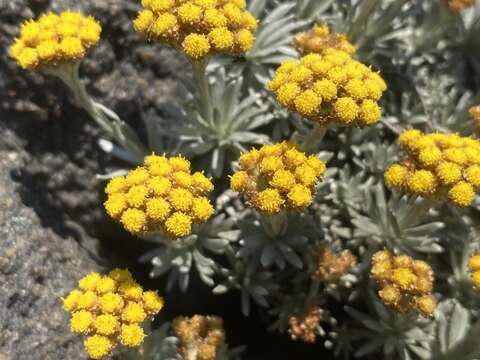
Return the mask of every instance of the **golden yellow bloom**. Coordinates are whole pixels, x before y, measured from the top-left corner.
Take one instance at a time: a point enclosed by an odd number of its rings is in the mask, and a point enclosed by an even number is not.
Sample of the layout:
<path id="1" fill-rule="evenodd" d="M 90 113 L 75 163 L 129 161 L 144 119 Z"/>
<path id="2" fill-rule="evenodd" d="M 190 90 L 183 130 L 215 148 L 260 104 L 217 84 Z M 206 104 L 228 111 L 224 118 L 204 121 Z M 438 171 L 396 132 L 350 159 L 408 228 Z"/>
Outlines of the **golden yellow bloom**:
<path id="1" fill-rule="evenodd" d="M 372 263 L 371 276 L 378 283 L 381 288 L 378 294 L 383 303 L 400 313 L 407 313 L 414 310 L 424 316 L 431 316 L 436 307 L 436 303 L 431 293 L 433 286 L 433 272 L 430 266 L 426 262 L 419 260 L 414 260 L 410 257 L 405 255 L 393 256 L 386 249 L 375 253 L 372 258 Z"/>
<path id="2" fill-rule="evenodd" d="M 475 191 L 480 185 L 480 141 L 470 137 L 462 137 L 457 134 L 447 134 L 437 133 L 425 134 L 418 130 L 410 129 L 404 131 L 399 137 L 399 143 L 408 156 L 398 164 L 392 165 L 385 173 L 385 182 L 388 187 L 425 197 L 432 197 L 436 199 L 448 201 L 454 205 L 460 207 L 469 207 L 475 196 Z"/>
<path id="3" fill-rule="evenodd" d="M 474 255 L 469 258 L 468 265 L 471 271 L 475 272 L 480 270 L 480 255 Z"/>
<path id="4" fill-rule="evenodd" d="M 10 48 L 10 56 L 15 59 L 22 68 L 29 70 L 35 70 L 50 67 L 56 67 L 66 63 L 74 63 L 82 60 L 88 50 L 95 46 L 100 40 L 101 27 L 97 21 L 91 17 L 82 16 L 79 12 L 68 10 L 58 15 L 50 13 L 42 15 L 38 20 L 28 20 L 21 25 L 20 32 L 20 37 L 16 39 L 14 43 Z"/>
<path id="5" fill-rule="evenodd" d="M 329 27 L 326 25 L 316 25 L 308 32 L 297 33 L 294 38 L 294 44 L 299 53 L 303 55 L 312 53 L 321 54 L 327 49 L 332 49 L 341 50 L 349 54 L 355 53 L 356 49 L 348 40 L 346 34 L 340 33 L 331 33 Z"/>
<path id="6" fill-rule="evenodd" d="M 107 356 L 111 351 L 113 347 L 112 341 L 107 337 L 99 335 L 93 335 L 85 340 L 84 344 L 85 350 L 89 356 L 93 359 L 101 359 Z"/>
<path id="7" fill-rule="evenodd" d="M 192 222 L 199 223 L 205 223 L 213 214 L 215 210 L 205 194 L 213 190 L 212 181 L 201 172 L 191 173 L 189 161 L 181 156 L 177 156 L 169 158 L 153 154 L 146 157 L 142 166 L 133 170 L 124 177 L 113 177 L 106 186 L 107 199 L 104 204 L 107 213 L 114 219 L 122 223 L 125 229 L 134 234 L 142 234 L 157 231 L 162 231 L 174 238 L 188 236 L 191 232 Z"/>
<path id="8" fill-rule="evenodd" d="M 142 343 L 145 335 L 139 324 L 148 319 L 152 320 L 163 307 L 164 301 L 156 291 L 145 291 L 132 277 L 129 271 L 125 269 L 114 269 L 106 277 L 96 273 L 91 273 L 79 280 L 79 288 L 72 291 L 63 301 L 65 310 L 71 313 L 70 327 L 72 332 L 82 335 L 89 335 L 84 344 L 86 353 L 93 359 L 102 359 L 109 355 L 113 348 L 119 344 L 129 347 L 137 347 Z"/>
<path id="9" fill-rule="evenodd" d="M 280 104 L 308 119 L 324 125 L 333 123 L 342 126 L 366 127 L 377 123 L 381 116 L 381 109 L 378 104 L 378 100 L 386 89 L 386 84 L 380 76 L 369 68 L 355 60 L 346 52 L 331 47 L 323 50 L 318 54 L 310 54 L 303 57 L 298 61 L 289 60 L 281 65 L 277 70 L 274 78 L 269 82 L 268 86 L 275 94 Z"/>
<path id="10" fill-rule="evenodd" d="M 209 55 L 218 53 L 237 54 L 245 53 L 252 47 L 255 40 L 253 33 L 257 28 L 257 21 L 251 13 L 247 11 L 245 2 L 240 0 L 194 0 L 184 1 L 162 0 L 153 0 L 151 1 L 142 1 L 143 10 L 139 12 L 133 23 L 135 30 L 146 37 L 182 50 L 187 56 L 194 60 L 200 60 Z"/>
<path id="11" fill-rule="evenodd" d="M 283 142 L 271 145 L 265 145 L 259 150 L 254 149 L 240 156 L 240 169 L 230 177 L 230 184 L 232 189 L 247 196 L 248 201 L 251 206 L 269 215 L 277 213 L 284 209 L 301 211 L 312 203 L 316 184 L 326 170 L 325 163 L 313 155 L 308 157 L 298 149 L 296 145 L 288 142 Z"/>

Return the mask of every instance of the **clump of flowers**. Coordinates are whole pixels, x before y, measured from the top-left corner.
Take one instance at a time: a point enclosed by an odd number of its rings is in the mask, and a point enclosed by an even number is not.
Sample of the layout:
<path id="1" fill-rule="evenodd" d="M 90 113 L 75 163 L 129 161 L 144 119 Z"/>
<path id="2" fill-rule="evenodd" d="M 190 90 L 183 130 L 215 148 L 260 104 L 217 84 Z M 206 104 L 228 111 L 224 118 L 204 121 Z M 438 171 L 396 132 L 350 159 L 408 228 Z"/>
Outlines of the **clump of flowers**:
<path id="1" fill-rule="evenodd" d="M 116 268 L 106 276 L 102 276 L 98 273 L 92 272 L 79 280 L 78 289 L 71 291 L 63 301 L 63 308 L 71 314 L 70 326 L 71 331 L 77 334 L 88 336 L 84 343 L 85 350 L 92 359 L 101 359 L 109 355 L 115 346 L 119 344 L 131 348 L 137 347 L 143 342 L 145 335 L 140 324 L 146 320 L 152 320 L 157 313 L 163 308 L 164 300 L 154 291 L 145 291 L 132 277 L 129 271 Z"/>
<path id="2" fill-rule="evenodd" d="M 475 0 L 444 0 L 445 3 L 450 11 L 456 14 L 460 13 L 467 8 L 472 6 L 475 4 Z"/>
<path id="3" fill-rule="evenodd" d="M 407 158 L 399 163 L 393 165 L 385 172 L 384 176 L 387 186 L 406 193 L 410 193 L 427 198 L 432 198 L 440 200 L 446 200 L 459 207 L 466 207 L 471 204 L 480 185 L 480 141 L 469 137 L 461 137 L 457 134 L 447 134 L 437 133 L 425 134 L 418 130 L 411 129 L 403 132 L 399 138 L 400 145 L 407 154 Z"/>
<path id="4" fill-rule="evenodd" d="M 211 54 L 220 53 L 240 54 L 246 52 L 252 47 L 255 40 L 253 33 L 257 28 L 257 20 L 246 8 L 246 0 L 193 0 L 189 1 L 179 0 L 142 0 L 143 9 L 134 21 L 134 28 L 148 39 L 167 44 L 179 49 L 192 59 L 199 60 Z"/>
<path id="5" fill-rule="evenodd" d="M 469 268 L 472 273 L 471 275 L 474 286 L 478 289 L 480 289 L 480 254 L 470 256 L 468 264 Z"/>
<path id="6" fill-rule="evenodd" d="M 339 255 L 334 254 L 330 248 L 323 248 L 318 252 L 317 263 L 317 267 L 315 271 L 314 277 L 323 282 L 330 283 L 338 282 L 342 276 L 349 272 L 352 267 L 356 265 L 356 258 L 349 250 L 345 250 Z"/>
<path id="7" fill-rule="evenodd" d="M 275 94 L 278 101 L 288 109 L 299 114 L 303 117 L 324 126 L 332 124 L 350 127 L 364 127 L 373 125 L 379 121 L 382 111 L 378 102 L 387 87 L 382 77 L 367 66 L 353 59 L 348 52 L 334 49 L 325 49 L 322 54 L 310 54 L 303 57 L 299 60 L 290 60 L 285 62 L 277 69 L 274 79 L 267 85 Z"/>
<path id="8" fill-rule="evenodd" d="M 343 51 L 351 55 L 356 52 L 356 47 L 349 42 L 346 34 L 331 32 L 328 25 L 315 25 L 310 31 L 298 33 L 294 38 L 294 46 L 301 55 L 306 55 L 312 53 L 322 54 L 326 49 L 334 49 Z"/>
<path id="9" fill-rule="evenodd" d="M 97 21 L 91 16 L 87 17 L 76 11 L 68 10 L 58 15 L 51 13 L 45 14 L 41 16 L 36 20 L 29 20 L 24 22 L 20 29 L 20 36 L 10 48 L 9 54 L 23 69 L 32 70 L 36 70 L 48 67 L 56 67 L 65 63 L 75 63 L 81 61 L 88 50 L 95 46 L 100 40 L 101 27 Z"/>
<path id="10" fill-rule="evenodd" d="M 175 318 L 172 323 L 172 328 L 175 336 L 179 339 L 178 350 L 184 360 L 211 360 L 215 359 L 218 348 L 225 342 L 225 332 L 223 326 L 223 322 L 221 318 L 214 316 L 194 315 L 192 318 L 180 317 Z"/>
<path id="11" fill-rule="evenodd" d="M 312 306 L 302 314 L 298 315 L 291 315 L 289 318 L 289 329 L 288 331 L 292 340 L 297 341 L 302 341 L 308 343 L 314 343 L 316 340 L 318 331 L 318 327 L 320 323 L 321 317 L 321 309 L 317 306 Z"/>
<path id="12" fill-rule="evenodd" d="M 308 156 L 298 149 L 297 145 L 285 142 L 262 146 L 259 150 L 255 149 L 241 155 L 239 160 L 240 170 L 234 173 L 230 178 L 230 184 L 232 189 L 245 195 L 250 205 L 260 211 L 269 215 L 277 214 L 283 209 L 302 211 L 312 203 L 315 192 L 315 185 L 326 170 L 325 163 L 315 155 Z"/>
<path id="13" fill-rule="evenodd" d="M 393 256 L 388 250 L 383 250 L 375 253 L 372 258 L 373 265 L 371 271 L 371 276 L 374 278 L 381 288 L 379 295 L 382 302 L 402 314 L 415 310 L 422 315 L 427 317 L 432 315 L 436 307 L 436 302 L 431 293 L 433 286 L 433 272 L 429 264 L 420 260 L 414 260 L 410 257 L 405 255 L 397 256 Z"/>
<path id="14" fill-rule="evenodd" d="M 153 154 L 145 157 L 143 165 L 131 171 L 126 176 L 112 177 L 105 190 L 109 197 L 104 204 L 107 213 L 116 220 L 122 223 L 125 229 L 133 234 L 142 234 L 158 231 L 162 231 L 173 238 L 185 237 L 190 234 L 193 223 L 204 223 L 213 215 L 214 209 L 205 194 L 213 190 L 213 185 L 210 179 L 200 172 L 191 173 L 190 162 L 182 156 L 168 157 Z"/>

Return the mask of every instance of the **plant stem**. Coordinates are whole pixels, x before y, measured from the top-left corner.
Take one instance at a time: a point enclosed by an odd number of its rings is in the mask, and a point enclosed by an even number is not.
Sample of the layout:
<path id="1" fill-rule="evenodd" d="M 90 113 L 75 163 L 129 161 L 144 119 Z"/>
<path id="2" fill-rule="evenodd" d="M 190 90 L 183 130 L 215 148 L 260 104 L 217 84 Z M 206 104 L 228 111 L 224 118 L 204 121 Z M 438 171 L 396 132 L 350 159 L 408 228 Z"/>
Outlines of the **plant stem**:
<path id="1" fill-rule="evenodd" d="M 210 125 L 214 126 L 213 111 L 213 104 L 207 75 L 206 70 L 208 63 L 208 59 L 203 59 L 199 61 L 192 61 L 193 73 L 194 80 L 198 91 L 200 103 L 200 107 L 201 113 L 204 118 Z"/>
<path id="2" fill-rule="evenodd" d="M 132 128 L 118 117 L 116 113 L 102 105 L 95 102 L 87 92 L 79 77 L 79 63 L 68 65 L 64 65 L 57 68 L 47 70 L 46 73 L 59 77 L 71 90 L 74 94 L 77 101 L 100 127 L 105 132 L 107 136 L 113 139 L 120 145 L 127 149 L 136 162 L 140 163 L 147 152 L 145 148 Z"/>
<path id="3" fill-rule="evenodd" d="M 302 145 L 302 149 L 305 153 L 309 153 L 313 150 L 316 145 L 320 144 L 324 137 L 328 129 L 328 127 L 323 126 L 317 123 L 318 124 L 315 124 L 313 129 L 305 138 Z"/>
<path id="4" fill-rule="evenodd" d="M 288 226 L 287 215 L 286 211 L 282 211 L 277 214 L 273 215 L 266 215 L 260 212 L 260 219 L 263 227 L 268 235 L 272 238 L 283 235 L 286 231 Z"/>

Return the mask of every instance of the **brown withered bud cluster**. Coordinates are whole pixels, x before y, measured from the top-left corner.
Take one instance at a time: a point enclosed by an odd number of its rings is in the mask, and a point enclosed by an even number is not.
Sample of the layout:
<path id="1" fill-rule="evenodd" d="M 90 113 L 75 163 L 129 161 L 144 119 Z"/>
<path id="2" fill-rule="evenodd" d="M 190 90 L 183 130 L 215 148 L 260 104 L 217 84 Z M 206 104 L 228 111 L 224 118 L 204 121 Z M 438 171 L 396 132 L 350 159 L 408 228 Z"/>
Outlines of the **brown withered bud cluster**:
<path id="1" fill-rule="evenodd" d="M 294 46 L 301 55 L 306 55 L 312 53 L 322 54 L 325 49 L 332 49 L 341 50 L 351 55 L 357 50 L 348 40 L 346 34 L 340 33 L 331 33 L 329 27 L 326 25 L 315 25 L 310 31 L 299 33 L 294 37 Z"/>
<path id="2" fill-rule="evenodd" d="M 474 5 L 475 4 L 475 0 L 444 0 L 445 3 L 449 10 L 454 13 L 457 14 L 461 12 L 467 8 Z"/>
<path id="3" fill-rule="evenodd" d="M 431 293 L 433 286 L 433 271 L 429 264 L 420 260 L 414 260 L 410 257 L 405 255 L 397 256 L 393 256 L 388 250 L 383 250 L 375 253 L 372 259 L 373 265 L 371 271 L 371 275 L 377 282 L 381 288 L 379 295 L 383 303 L 389 306 L 398 312 L 403 314 L 415 310 L 420 314 L 426 317 L 432 315 L 436 307 L 436 302 Z"/>
<path id="4" fill-rule="evenodd" d="M 469 108 L 469 114 L 474 123 L 474 125 L 477 131 L 477 133 L 480 133 L 480 105 L 476 105 Z"/>
<path id="5" fill-rule="evenodd" d="M 356 265 L 356 258 L 349 250 L 345 250 L 339 255 L 334 254 L 330 248 L 321 248 L 318 254 L 317 261 L 317 268 L 315 272 L 314 277 L 323 282 L 330 283 L 338 282 L 342 276 L 349 272 L 352 267 Z"/>
<path id="6" fill-rule="evenodd" d="M 321 312 L 320 308 L 316 306 L 311 306 L 308 310 L 301 314 L 293 315 L 289 316 L 289 329 L 288 331 L 292 340 L 297 341 L 302 341 L 308 343 L 315 343 L 317 336 L 317 329 L 319 325 L 321 318 Z"/>
<path id="7" fill-rule="evenodd" d="M 172 325 L 173 333 L 179 340 L 179 350 L 184 360 L 214 360 L 218 349 L 225 342 L 225 332 L 223 328 L 223 321 L 220 317 L 212 316 L 195 315 L 189 318 L 185 317 L 178 317 L 173 320 Z"/>

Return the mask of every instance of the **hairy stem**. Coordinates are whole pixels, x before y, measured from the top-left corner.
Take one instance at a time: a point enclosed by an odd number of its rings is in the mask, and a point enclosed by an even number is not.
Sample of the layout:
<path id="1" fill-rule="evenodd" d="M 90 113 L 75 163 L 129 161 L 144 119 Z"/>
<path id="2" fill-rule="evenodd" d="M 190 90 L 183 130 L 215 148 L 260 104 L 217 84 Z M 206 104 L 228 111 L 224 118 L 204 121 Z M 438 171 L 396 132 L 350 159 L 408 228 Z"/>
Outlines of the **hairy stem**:
<path id="1" fill-rule="evenodd" d="M 204 118 L 210 125 L 214 126 L 213 111 L 213 104 L 206 69 L 209 60 L 203 59 L 200 61 L 192 61 L 193 73 L 194 80 L 197 88 L 200 102 L 200 113 Z"/>
<path id="2" fill-rule="evenodd" d="M 312 130 L 305 138 L 302 145 L 302 149 L 305 153 L 309 153 L 312 152 L 316 145 L 320 144 L 322 141 L 328 129 L 328 127 L 323 126 L 317 123 Z"/>

